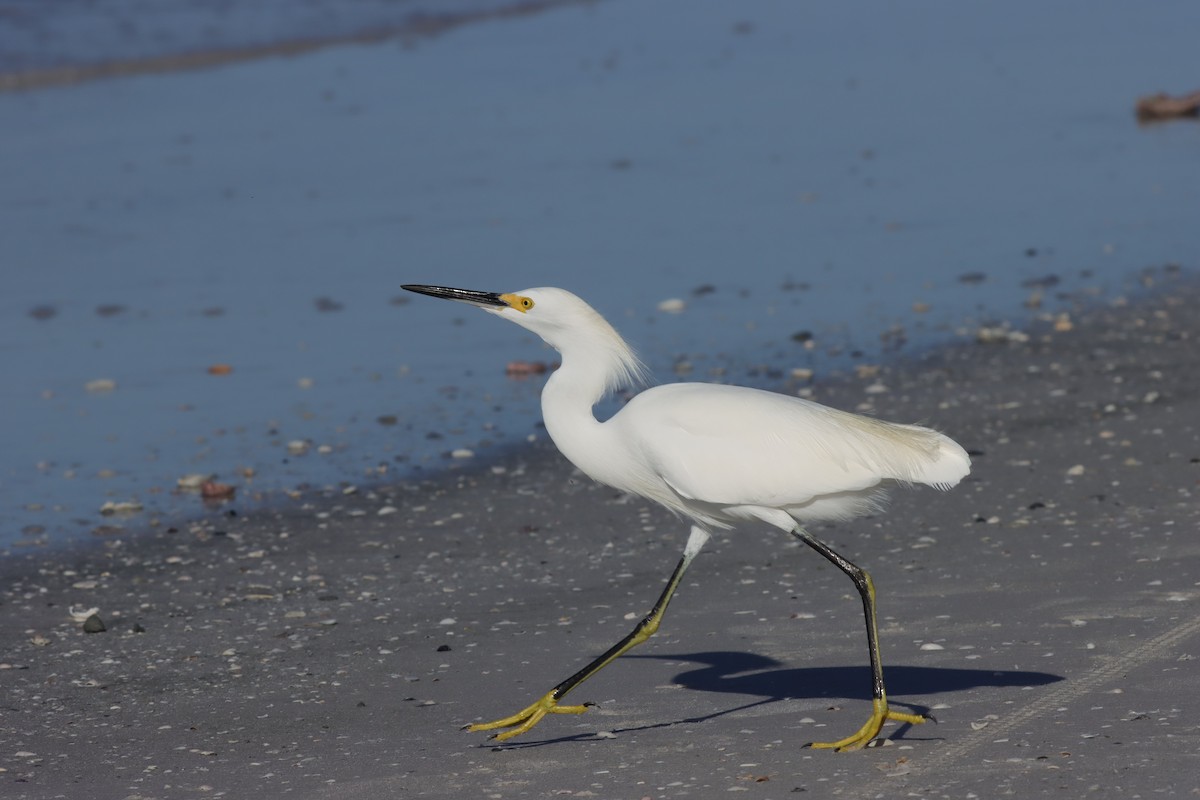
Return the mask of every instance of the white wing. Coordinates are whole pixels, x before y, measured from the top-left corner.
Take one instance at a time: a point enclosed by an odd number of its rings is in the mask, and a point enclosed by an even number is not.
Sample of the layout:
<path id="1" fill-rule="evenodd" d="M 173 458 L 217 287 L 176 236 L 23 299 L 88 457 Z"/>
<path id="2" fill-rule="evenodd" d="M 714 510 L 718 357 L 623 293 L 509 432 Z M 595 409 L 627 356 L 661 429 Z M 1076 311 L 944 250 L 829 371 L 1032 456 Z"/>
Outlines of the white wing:
<path id="1" fill-rule="evenodd" d="M 867 490 L 885 480 L 924 483 L 946 488 L 958 482 L 969 470 L 969 459 L 964 450 L 946 436 L 922 427 L 889 423 L 831 409 L 802 399 L 754 389 L 712 384 L 672 384 L 653 388 L 638 395 L 609 422 L 624 430 L 626 440 L 674 491 L 686 499 L 731 506 L 750 505 L 784 508 L 801 505 L 821 496 Z"/>

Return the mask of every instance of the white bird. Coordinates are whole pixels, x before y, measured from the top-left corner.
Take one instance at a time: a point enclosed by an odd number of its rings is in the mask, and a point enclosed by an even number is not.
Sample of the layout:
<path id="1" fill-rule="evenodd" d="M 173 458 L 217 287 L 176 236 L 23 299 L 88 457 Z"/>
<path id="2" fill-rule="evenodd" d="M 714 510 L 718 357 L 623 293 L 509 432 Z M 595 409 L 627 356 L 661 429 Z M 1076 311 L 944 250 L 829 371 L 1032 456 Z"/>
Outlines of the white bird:
<path id="1" fill-rule="evenodd" d="M 844 750 L 863 747 L 878 735 L 886 719 L 916 725 L 928 717 L 890 710 L 887 702 L 877 634 L 875 594 L 870 576 L 803 528 L 804 523 L 848 519 L 875 511 L 890 486 L 920 484 L 948 490 L 969 473 L 970 459 L 962 447 L 943 434 L 921 426 L 895 424 L 832 409 L 804 399 L 745 387 L 697 383 L 662 384 L 642 391 L 607 421 L 598 421 L 592 409 L 609 391 L 642 381 L 645 370 L 629 346 L 602 316 L 576 295 L 558 288 L 536 288 L 504 294 L 422 285 L 404 285 L 409 291 L 472 304 L 532 331 L 561 354 L 561 367 L 548 378 L 541 397 L 545 427 L 558 448 L 576 467 L 600 483 L 659 503 L 693 524 L 683 555 L 654 607 L 625 638 L 535 702 L 510 717 L 467 726 L 468 730 L 512 729 L 493 735 L 502 740 L 527 732 L 549 713 L 582 714 L 590 705 L 558 705 L 563 696 L 656 631 L 681 578 L 715 529 L 727 529 L 744 522 L 764 522 L 794 535 L 851 577 L 863 601 L 873 682 L 872 714 L 859 731 L 839 741 L 810 743 L 814 747 Z"/>

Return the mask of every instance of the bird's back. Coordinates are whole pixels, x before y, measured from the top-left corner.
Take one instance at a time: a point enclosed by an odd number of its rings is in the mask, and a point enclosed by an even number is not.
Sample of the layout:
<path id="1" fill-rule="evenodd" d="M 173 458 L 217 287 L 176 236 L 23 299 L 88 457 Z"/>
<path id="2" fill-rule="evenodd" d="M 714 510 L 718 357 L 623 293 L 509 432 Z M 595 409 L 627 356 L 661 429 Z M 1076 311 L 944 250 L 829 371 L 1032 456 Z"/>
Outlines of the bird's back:
<path id="1" fill-rule="evenodd" d="M 929 428 L 891 423 L 832 409 L 804 399 L 753 389 L 713 384 L 682 383 L 659 386 L 642 392 L 608 422 L 641 460 L 682 501 L 713 511 L 723 507 L 761 507 L 787 510 L 795 518 L 808 520 L 854 516 L 872 507 L 886 482 L 917 483 L 948 489 L 969 472 L 970 458 L 956 442 Z"/>

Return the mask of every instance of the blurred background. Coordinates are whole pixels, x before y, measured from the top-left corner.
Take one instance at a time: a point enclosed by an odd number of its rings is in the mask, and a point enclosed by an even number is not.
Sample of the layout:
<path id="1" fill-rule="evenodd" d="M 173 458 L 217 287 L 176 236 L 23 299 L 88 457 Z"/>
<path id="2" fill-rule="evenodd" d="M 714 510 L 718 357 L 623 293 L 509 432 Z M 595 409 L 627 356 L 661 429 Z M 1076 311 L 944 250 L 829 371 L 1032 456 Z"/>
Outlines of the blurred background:
<path id="1" fill-rule="evenodd" d="M 1079 302 L 1110 302 L 1196 263 L 1200 226 L 1200 126 L 1193 120 L 1140 125 L 1132 110 L 1140 95 L 1200 90 L 1200 5 L 1188 0 L 1141 4 L 1103 0 L 995 4 L 677 0 L 460 0 L 377 0 L 243 3 L 206 0 L 0 0 L 0 370 L 4 431 L 0 457 L 0 548 L 39 546 L 221 512 L 176 486 L 184 476 L 213 476 L 236 489 L 236 507 L 289 502 L 307 486 L 362 486 L 486 463 L 539 433 L 539 378 L 509 374 L 522 363 L 553 365 L 556 356 L 532 336 L 466 308 L 403 294 L 400 283 L 428 283 L 500 291 L 555 284 L 577 292 L 613 321 L 661 379 L 721 380 L 802 391 L 847 370 L 977 336 L 978 328 L 1067 313 Z M 100 515 L 106 502 L 133 504 L 134 515 Z"/>

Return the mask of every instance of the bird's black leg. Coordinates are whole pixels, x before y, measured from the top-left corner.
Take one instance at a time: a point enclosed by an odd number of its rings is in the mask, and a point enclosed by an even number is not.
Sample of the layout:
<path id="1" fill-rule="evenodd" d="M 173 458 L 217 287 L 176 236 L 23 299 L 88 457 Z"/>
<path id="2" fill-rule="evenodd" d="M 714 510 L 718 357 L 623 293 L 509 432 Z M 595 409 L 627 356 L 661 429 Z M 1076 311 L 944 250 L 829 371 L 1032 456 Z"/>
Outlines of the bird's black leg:
<path id="1" fill-rule="evenodd" d="M 891 711 L 887 702 L 877 629 L 875 592 L 872 580 L 868 573 L 842 556 L 827 544 L 802 529 L 795 529 L 792 534 L 815 550 L 849 576 L 856 586 L 863 603 L 872 675 L 873 701 L 873 710 L 871 718 L 858 732 L 844 739 L 833 742 L 815 742 L 807 745 L 816 748 L 829 748 L 839 750 L 851 750 L 863 747 L 878 735 L 885 720 L 891 720 L 916 724 L 927 721 L 925 716 Z"/>
<path id="2" fill-rule="evenodd" d="M 466 730 L 475 731 L 514 728 L 492 736 L 499 741 L 527 732 L 547 714 L 554 713 L 583 714 L 591 704 L 560 706 L 557 702 L 570 691 L 629 650 L 645 641 L 656 632 L 670 602 L 686 571 L 709 537 L 708 532 L 694 526 L 683 555 L 671 575 L 666 586 L 650 612 L 623 638 L 600 656 L 556 686 L 539 700 L 511 716 L 486 723 L 477 723 L 466 726 Z"/>

